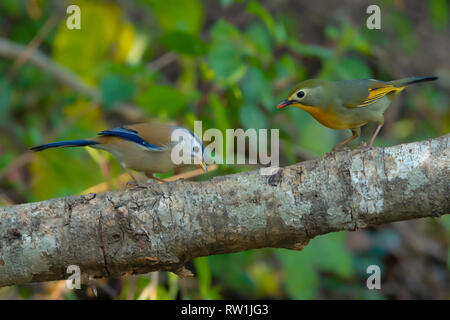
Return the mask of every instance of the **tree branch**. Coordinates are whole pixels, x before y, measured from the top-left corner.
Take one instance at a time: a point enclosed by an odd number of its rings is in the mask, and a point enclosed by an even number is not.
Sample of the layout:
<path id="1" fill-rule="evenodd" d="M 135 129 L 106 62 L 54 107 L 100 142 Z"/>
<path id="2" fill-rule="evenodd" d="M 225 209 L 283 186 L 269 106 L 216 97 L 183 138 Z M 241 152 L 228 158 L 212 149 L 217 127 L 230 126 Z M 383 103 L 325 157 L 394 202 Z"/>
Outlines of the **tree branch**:
<path id="1" fill-rule="evenodd" d="M 350 152 L 341 152 L 329 157 L 300 163 L 282 168 L 272 176 L 262 176 L 258 170 L 215 178 L 205 182 L 182 181 L 152 186 L 147 189 L 135 189 L 68 197 L 0 208 L 0 286 L 61 279 L 67 279 L 66 268 L 70 265 L 78 265 L 83 274 L 96 277 L 116 277 L 129 273 L 138 274 L 158 270 L 171 270 L 183 276 L 191 274 L 184 267 L 185 263 L 195 257 L 266 247 L 279 247 L 300 249 L 312 238 L 318 235 L 341 230 L 353 230 L 403 220 L 426 217 L 437 217 L 450 212 L 449 134 L 436 139 L 357 153 L 350 157 Z"/>

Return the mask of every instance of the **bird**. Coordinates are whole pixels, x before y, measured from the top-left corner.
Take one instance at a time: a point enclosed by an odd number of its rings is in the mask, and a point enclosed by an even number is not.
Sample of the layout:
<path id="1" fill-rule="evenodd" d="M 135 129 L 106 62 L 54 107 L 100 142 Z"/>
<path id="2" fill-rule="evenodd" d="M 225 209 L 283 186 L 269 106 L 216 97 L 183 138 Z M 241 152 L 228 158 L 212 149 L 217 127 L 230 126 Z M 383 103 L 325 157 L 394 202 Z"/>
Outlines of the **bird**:
<path id="1" fill-rule="evenodd" d="M 406 86 L 417 83 L 436 80 L 439 78 L 435 76 L 427 76 L 423 77 L 410 77 L 397 80 L 387 81 L 383 81 L 372 79 L 343 80 L 339 81 L 331 81 L 319 79 L 310 79 L 302 82 L 295 86 L 289 94 L 288 98 L 280 102 L 276 107 L 279 109 L 289 106 L 297 107 L 307 112 L 320 123 L 328 128 L 340 130 L 347 129 L 351 130 L 352 136 L 339 143 L 333 148 L 333 152 L 338 150 L 360 136 L 361 132 L 361 127 L 369 123 L 377 123 L 378 125 L 369 142 L 368 147 L 372 147 L 374 141 L 381 129 L 384 123 L 384 113 L 394 99 Z"/>
<path id="2" fill-rule="evenodd" d="M 129 169 L 143 173 L 149 178 L 162 182 L 166 182 L 154 176 L 154 173 L 162 173 L 193 165 L 200 165 L 206 173 L 207 169 L 205 154 L 205 147 L 201 139 L 191 131 L 182 127 L 163 124 L 156 121 L 151 122 L 126 125 L 99 132 L 97 137 L 86 139 L 55 142 L 36 146 L 30 149 L 36 152 L 52 148 L 71 147 L 89 147 L 108 151 L 119 162 L 121 166 L 130 176 L 137 186 L 144 187 L 145 185 L 139 182 Z M 172 153 L 176 145 L 179 150 L 185 150 L 189 161 L 182 161 L 179 159 L 174 159 Z"/>

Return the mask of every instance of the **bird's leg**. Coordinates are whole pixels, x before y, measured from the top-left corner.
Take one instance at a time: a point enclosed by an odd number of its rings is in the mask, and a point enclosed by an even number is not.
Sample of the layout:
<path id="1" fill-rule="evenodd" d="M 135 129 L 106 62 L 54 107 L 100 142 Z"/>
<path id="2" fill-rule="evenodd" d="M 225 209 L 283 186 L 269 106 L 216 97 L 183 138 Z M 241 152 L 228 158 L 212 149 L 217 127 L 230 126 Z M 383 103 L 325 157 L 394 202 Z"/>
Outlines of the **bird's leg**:
<path id="1" fill-rule="evenodd" d="M 120 163 L 121 166 L 127 174 L 131 177 L 133 181 L 131 182 L 127 182 L 127 186 L 133 184 L 137 187 L 147 187 L 144 184 L 140 183 L 127 167 L 122 163 Z"/>
<path id="2" fill-rule="evenodd" d="M 379 132 L 383 125 L 383 123 L 379 124 L 378 125 L 371 139 L 370 138 L 369 147 L 372 147 L 374 141 Z"/>
<path id="3" fill-rule="evenodd" d="M 350 137 L 333 147 L 332 152 L 336 152 L 337 151 L 355 139 L 359 137 L 361 133 L 361 129 L 359 127 L 354 129 L 350 129 L 352 132 L 352 136 Z"/>
<path id="4" fill-rule="evenodd" d="M 383 124 L 379 124 L 376 129 L 373 135 L 370 140 L 369 144 L 367 145 L 365 142 L 361 144 L 361 145 L 350 153 L 350 157 L 351 157 L 355 154 L 360 152 L 365 149 L 369 149 L 372 148 L 375 138 L 378 134 Z"/>

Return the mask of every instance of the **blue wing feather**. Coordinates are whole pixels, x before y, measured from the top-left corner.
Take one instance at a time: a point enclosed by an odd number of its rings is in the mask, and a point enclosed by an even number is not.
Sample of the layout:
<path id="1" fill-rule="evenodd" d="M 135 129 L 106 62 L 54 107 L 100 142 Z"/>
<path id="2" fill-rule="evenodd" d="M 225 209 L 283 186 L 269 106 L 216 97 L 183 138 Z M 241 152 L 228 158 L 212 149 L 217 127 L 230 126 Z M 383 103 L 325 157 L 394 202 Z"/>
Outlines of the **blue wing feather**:
<path id="1" fill-rule="evenodd" d="M 155 145 L 148 142 L 143 139 L 139 135 L 135 130 L 129 129 L 122 127 L 117 127 L 112 129 L 103 131 L 99 133 L 98 134 L 98 135 L 105 136 L 114 136 L 129 141 L 136 143 L 140 145 L 148 148 L 154 151 L 160 151 L 164 149 L 160 147 Z"/>

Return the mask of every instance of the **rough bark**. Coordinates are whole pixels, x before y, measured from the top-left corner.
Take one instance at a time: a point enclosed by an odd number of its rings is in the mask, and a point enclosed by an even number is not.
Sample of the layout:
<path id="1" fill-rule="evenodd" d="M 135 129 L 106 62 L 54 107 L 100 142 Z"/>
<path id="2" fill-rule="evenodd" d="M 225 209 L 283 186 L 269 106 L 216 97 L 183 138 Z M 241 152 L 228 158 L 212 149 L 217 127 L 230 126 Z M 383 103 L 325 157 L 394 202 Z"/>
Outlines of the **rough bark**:
<path id="1" fill-rule="evenodd" d="M 258 170 L 215 178 L 205 182 L 181 181 L 152 186 L 147 189 L 133 189 L 61 198 L 0 208 L 0 286 L 61 279 L 67 279 L 66 267 L 70 265 L 79 265 L 83 274 L 95 277 L 115 277 L 130 273 L 136 274 L 159 270 L 171 270 L 185 277 L 189 272 L 183 267 L 186 262 L 195 257 L 266 247 L 279 247 L 300 249 L 312 238 L 318 235 L 340 230 L 352 230 L 403 220 L 425 217 L 437 217 L 450 212 L 449 189 L 450 181 L 449 140 L 450 134 L 436 139 L 381 149 L 377 148 L 354 154 L 344 151 L 328 157 L 300 163 L 282 168 L 275 175 L 263 176 Z"/>

